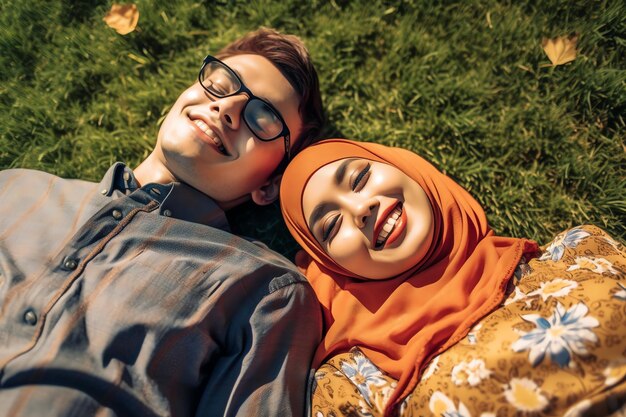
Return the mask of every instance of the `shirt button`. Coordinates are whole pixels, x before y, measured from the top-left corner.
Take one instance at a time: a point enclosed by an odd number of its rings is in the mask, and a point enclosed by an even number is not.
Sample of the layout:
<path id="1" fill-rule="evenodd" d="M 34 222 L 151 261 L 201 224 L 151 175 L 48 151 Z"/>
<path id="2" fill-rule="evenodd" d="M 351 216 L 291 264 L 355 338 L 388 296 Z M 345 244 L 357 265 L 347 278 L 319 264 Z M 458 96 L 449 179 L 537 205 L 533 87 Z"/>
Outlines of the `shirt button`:
<path id="1" fill-rule="evenodd" d="M 102 189 L 101 192 L 102 195 L 106 195 L 108 192 L 108 190 L 106 189 Z"/>
<path id="2" fill-rule="evenodd" d="M 29 324 L 30 325 L 34 325 L 36 324 L 38 319 L 36 314 L 32 309 L 28 309 L 24 314 L 23 318 L 25 323 Z"/>
<path id="3" fill-rule="evenodd" d="M 112 213 L 113 218 L 117 219 L 115 220 L 120 220 L 122 217 L 122 213 L 118 210 L 113 210 Z"/>
<path id="4" fill-rule="evenodd" d="M 166 209 L 163 211 L 163 215 L 168 216 L 166 217 L 170 217 L 172 213 L 171 212 L 170 210 Z"/>
<path id="5" fill-rule="evenodd" d="M 68 258 L 64 260 L 63 265 L 64 268 L 70 270 L 74 270 L 78 266 L 78 262 L 74 259 L 70 258 Z"/>
<path id="6" fill-rule="evenodd" d="M 150 192 L 153 194 L 157 195 L 161 195 L 161 191 L 157 188 L 152 188 L 151 187 Z"/>

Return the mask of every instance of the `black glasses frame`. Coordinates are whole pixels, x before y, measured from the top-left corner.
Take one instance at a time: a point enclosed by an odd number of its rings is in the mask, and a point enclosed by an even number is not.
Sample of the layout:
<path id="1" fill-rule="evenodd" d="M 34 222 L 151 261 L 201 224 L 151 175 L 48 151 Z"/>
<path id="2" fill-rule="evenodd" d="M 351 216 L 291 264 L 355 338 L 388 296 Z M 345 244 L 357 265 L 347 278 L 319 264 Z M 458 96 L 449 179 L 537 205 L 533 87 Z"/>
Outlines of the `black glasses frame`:
<path id="1" fill-rule="evenodd" d="M 279 111 L 269 102 L 253 94 L 251 90 L 246 86 L 234 70 L 217 58 L 210 55 L 207 55 L 204 60 L 198 76 L 199 81 L 204 90 L 211 95 L 218 98 L 223 98 L 233 96 L 239 94 L 244 93 L 249 97 L 242 110 L 242 117 L 246 125 L 249 129 L 259 140 L 267 142 L 275 140 L 280 137 L 284 137 L 286 160 L 290 161 L 290 132 L 285 121 Z M 272 138 L 265 139 L 260 137 L 249 124 L 245 115 L 245 112 L 248 105 L 253 100 L 259 100 L 269 107 L 279 119 L 283 127 L 282 131 Z M 237 91 L 224 95 L 219 94 L 206 87 L 203 82 L 203 75 L 204 69 L 210 62 L 217 62 L 226 69 L 234 78 L 238 80 L 240 86 Z"/>

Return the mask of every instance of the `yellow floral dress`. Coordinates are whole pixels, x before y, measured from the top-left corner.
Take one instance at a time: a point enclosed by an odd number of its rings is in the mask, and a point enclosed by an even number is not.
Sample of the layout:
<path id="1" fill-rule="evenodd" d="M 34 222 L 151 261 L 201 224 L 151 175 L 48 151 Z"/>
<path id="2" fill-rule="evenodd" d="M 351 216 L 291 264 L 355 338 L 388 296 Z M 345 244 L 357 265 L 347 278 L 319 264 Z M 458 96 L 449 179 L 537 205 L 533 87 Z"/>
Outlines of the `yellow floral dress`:
<path id="1" fill-rule="evenodd" d="M 510 283 L 507 297 L 500 307 L 477 323 L 461 341 L 430 361 L 415 389 L 395 411 L 398 416 L 492 417 L 521 416 L 626 416 L 626 252 L 623 244 L 619 243 L 595 226 L 581 226 L 563 232 L 544 248 L 541 256 L 520 264 Z M 395 386 L 395 381 L 376 367 L 356 346 L 349 352 L 332 357 L 315 372 L 316 382 L 312 398 L 312 413 L 313 417 L 368 416 L 382 416 L 382 411 Z"/>

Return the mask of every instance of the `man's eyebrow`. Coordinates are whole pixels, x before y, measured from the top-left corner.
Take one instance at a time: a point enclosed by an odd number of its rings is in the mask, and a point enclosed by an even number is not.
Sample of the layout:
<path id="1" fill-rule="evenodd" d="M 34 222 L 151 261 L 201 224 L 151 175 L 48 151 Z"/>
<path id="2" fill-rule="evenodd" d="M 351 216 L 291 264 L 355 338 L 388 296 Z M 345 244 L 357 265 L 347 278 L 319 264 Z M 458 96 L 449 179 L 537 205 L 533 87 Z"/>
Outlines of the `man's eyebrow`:
<path id="1" fill-rule="evenodd" d="M 343 182 L 346 172 L 348 165 L 353 162 L 356 161 L 356 158 L 349 158 L 351 159 L 347 159 L 343 160 L 337 169 L 335 173 L 335 181 L 337 185 L 339 185 Z"/>
<path id="2" fill-rule="evenodd" d="M 243 77 L 241 73 L 236 69 L 231 66 L 229 66 L 225 64 L 227 67 L 229 69 L 237 76 L 242 83 L 243 83 Z"/>
<path id="3" fill-rule="evenodd" d="M 237 70 L 235 68 L 229 67 L 236 75 L 239 79 L 242 84 L 245 85 L 251 92 L 251 90 L 244 82 L 242 74 Z M 259 95 L 253 92 L 254 96 L 258 98 L 260 98 L 265 101 L 272 104 L 272 106 L 275 106 L 272 101 L 267 97 Z"/>

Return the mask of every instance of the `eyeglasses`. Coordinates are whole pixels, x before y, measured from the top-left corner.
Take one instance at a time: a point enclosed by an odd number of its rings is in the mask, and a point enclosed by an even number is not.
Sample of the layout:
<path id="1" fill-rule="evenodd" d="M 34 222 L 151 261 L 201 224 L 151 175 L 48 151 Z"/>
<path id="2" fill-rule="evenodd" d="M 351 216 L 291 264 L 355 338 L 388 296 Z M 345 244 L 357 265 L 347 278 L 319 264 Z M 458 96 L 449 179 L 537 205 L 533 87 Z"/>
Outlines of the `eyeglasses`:
<path id="1" fill-rule="evenodd" d="M 243 120 L 254 135 L 261 141 L 272 141 L 280 137 L 284 137 L 286 159 L 290 160 L 290 133 L 286 123 L 277 109 L 268 102 L 254 95 L 244 84 L 235 72 L 223 62 L 213 56 L 207 55 L 204 61 L 199 74 L 199 82 L 208 93 L 218 98 L 224 98 L 243 93 L 247 94 L 248 98 L 242 111 Z"/>

